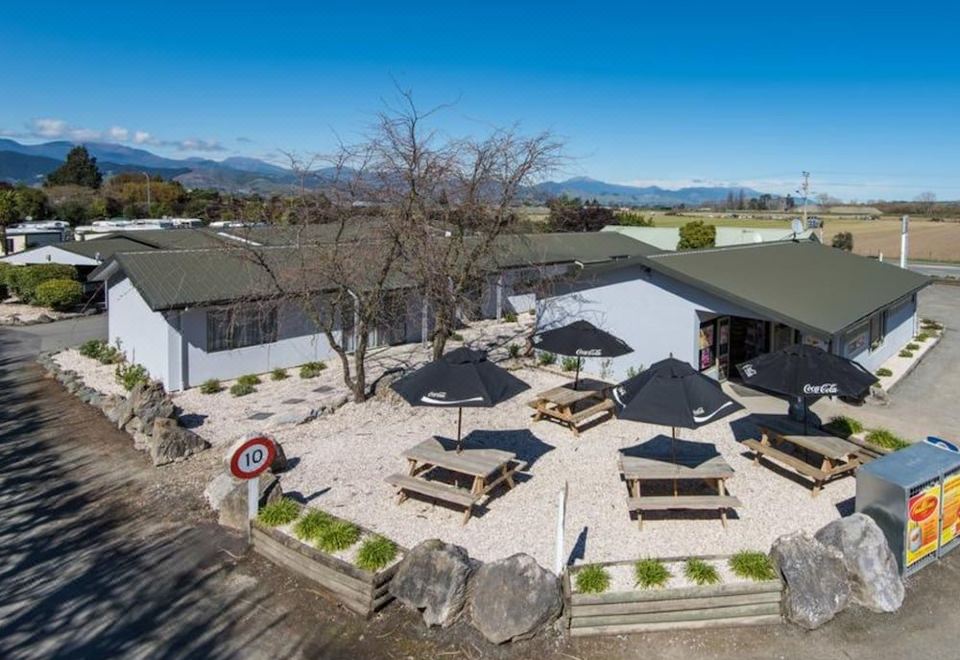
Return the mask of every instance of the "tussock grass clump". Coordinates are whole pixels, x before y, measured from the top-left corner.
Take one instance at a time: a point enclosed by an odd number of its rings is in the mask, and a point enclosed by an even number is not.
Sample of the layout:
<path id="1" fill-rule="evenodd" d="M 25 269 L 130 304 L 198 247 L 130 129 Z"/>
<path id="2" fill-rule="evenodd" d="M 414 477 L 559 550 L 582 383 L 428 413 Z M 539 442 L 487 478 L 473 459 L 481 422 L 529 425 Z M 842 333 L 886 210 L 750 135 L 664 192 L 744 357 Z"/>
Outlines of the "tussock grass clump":
<path id="1" fill-rule="evenodd" d="M 81 355 L 88 358 L 99 359 L 100 354 L 107 345 L 105 341 L 93 339 L 95 340 L 89 340 L 80 345 L 78 350 Z"/>
<path id="2" fill-rule="evenodd" d="M 728 562 L 731 569 L 737 576 L 755 581 L 763 581 L 775 579 L 776 575 L 771 560 L 767 554 L 757 551 L 742 550 L 731 556 Z"/>
<path id="3" fill-rule="evenodd" d="M 238 381 L 231 386 L 229 390 L 231 395 L 238 397 L 249 395 L 257 390 L 252 384 L 240 382 Z"/>
<path id="4" fill-rule="evenodd" d="M 271 380 L 276 381 L 286 380 L 289 376 L 286 369 L 280 368 L 276 368 L 271 371 Z"/>
<path id="5" fill-rule="evenodd" d="M 246 374 L 238 378 L 236 382 L 239 384 L 254 386 L 262 383 L 260 378 L 255 374 Z"/>
<path id="6" fill-rule="evenodd" d="M 896 450 L 902 449 L 907 447 L 911 444 L 887 429 L 880 428 L 872 430 L 867 434 L 866 439 L 869 442 L 885 449 Z"/>
<path id="7" fill-rule="evenodd" d="M 266 505 L 258 511 L 257 520 L 268 526 L 274 527 L 290 523 L 297 519 L 300 513 L 300 507 L 297 502 L 287 497 L 283 497 Z"/>
<path id="8" fill-rule="evenodd" d="M 138 384 L 149 382 L 149 374 L 144 366 L 137 364 L 121 364 L 116 365 L 115 374 L 115 379 L 117 383 L 124 387 L 125 390 L 130 391 Z"/>
<path id="9" fill-rule="evenodd" d="M 660 588 L 664 586 L 673 575 L 661 560 L 653 558 L 647 558 L 637 561 L 634 565 L 634 569 L 635 585 L 645 589 L 650 588 Z"/>
<path id="10" fill-rule="evenodd" d="M 581 593 L 603 593 L 608 589 L 611 581 L 609 573 L 601 566 L 593 564 L 582 567 L 576 574 L 575 582 L 577 591 Z"/>
<path id="11" fill-rule="evenodd" d="M 201 384 L 200 389 L 201 393 L 206 394 L 214 394 L 218 393 L 224 389 L 219 379 L 208 379 Z"/>
<path id="12" fill-rule="evenodd" d="M 544 351 L 539 353 L 538 358 L 538 364 L 542 366 L 549 366 L 555 364 L 557 358 L 555 354 L 548 352 Z"/>
<path id="13" fill-rule="evenodd" d="M 882 367 L 877 369 L 875 373 L 878 377 L 889 377 L 893 375 L 892 369 Z"/>
<path id="14" fill-rule="evenodd" d="M 324 362 L 315 361 L 313 362 L 309 362 L 301 365 L 299 372 L 299 377 L 302 379 L 307 379 L 314 378 L 320 375 L 321 372 L 327 368 Z"/>
<path id="15" fill-rule="evenodd" d="M 929 339 L 930 335 L 926 332 L 921 332 L 915 337 L 915 341 L 922 342 L 924 342 Z"/>
<path id="16" fill-rule="evenodd" d="M 362 543 L 357 555 L 356 563 L 359 568 L 370 571 L 376 571 L 388 565 L 395 559 L 397 552 L 396 544 L 387 538 L 380 536 L 374 536 L 367 539 Z"/>
<path id="17" fill-rule="evenodd" d="M 316 544 L 321 550 L 331 553 L 343 550 L 350 547 L 358 541 L 360 537 L 360 529 L 355 525 L 346 521 L 338 520 L 334 520 L 331 524 L 324 529 L 316 539 Z"/>
<path id="18" fill-rule="evenodd" d="M 909 343 L 905 346 L 906 350 L 915 351 L 920 349 L 920 345 L 916 343 Z"/>
<path id="19" fill-rule="evenodd" d="M 311 509 L 298 519 L 293 528 L 293 533 L 298 539 L 306 541 L 314 541 L 320 537 L 323 532 L 333 524 L 334 518 L 322 511 L 315 509 Z"/>
<path id="20" fill-rule="evenodd" d="M 515 343 L 510 343 L 507 348 L 509 357 L 515 359 L 519 357 L 521 350 L 521 346 Z"/>
<path id="21" fill-rule="evenodd" d="M 904 349 L 899 352 L 899 356 L 903 358 L 909 358 L 913 357 L 913 352 L 907 349 Z"/>
<path id="22" fill-rule="evenodd" d="M 516 323 L 518 318 L 516 313 L 511 312 L 507 312 L 503 317 L 503 321 L 510 323 Z"/>
<path id="23" fill-rule="evenodd" d="M 841 415 L 832 417 L 827 425 L 828 429 L 846 437 L 856 433 L 862 432 L 864 428 L 862 423 L 858 420 L 851 417 Z"/>
<path id="24" fill-rule="evenodd" d="M 578 363 L 578 359 L 574 357 L 563 357 L 561 365 L 563 371 L 573 371 L 577 369 Z"/>
<path id="25" fill-rule="evenodd" d="M 691 558 L 686 561 L 684 569 L 684 575 L 696 584 L 700 586 L 716 584 L 721 581 L 720 575 L 715 567 L 700 559 L 695 558 Z"/>

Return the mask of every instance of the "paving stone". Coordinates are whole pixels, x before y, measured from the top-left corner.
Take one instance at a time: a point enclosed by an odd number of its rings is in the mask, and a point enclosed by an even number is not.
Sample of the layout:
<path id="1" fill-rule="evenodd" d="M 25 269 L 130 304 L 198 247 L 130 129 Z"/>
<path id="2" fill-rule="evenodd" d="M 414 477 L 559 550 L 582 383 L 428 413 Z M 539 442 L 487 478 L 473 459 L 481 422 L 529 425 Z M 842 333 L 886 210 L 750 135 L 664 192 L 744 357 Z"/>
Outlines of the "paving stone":
<path id="1" fill-rule="evenodd" d="M 290 405 L 302 403 L 306 400 L 302 398 L 290 398 L 282 401 L 281 400 L 281 404 Z"/>
<path id="2" fill-rule="evenodd" d="M 250 415 L 247 419 L 259 421 L 267 419 L 275 414 L 272 412 L 257 412 Z"/>

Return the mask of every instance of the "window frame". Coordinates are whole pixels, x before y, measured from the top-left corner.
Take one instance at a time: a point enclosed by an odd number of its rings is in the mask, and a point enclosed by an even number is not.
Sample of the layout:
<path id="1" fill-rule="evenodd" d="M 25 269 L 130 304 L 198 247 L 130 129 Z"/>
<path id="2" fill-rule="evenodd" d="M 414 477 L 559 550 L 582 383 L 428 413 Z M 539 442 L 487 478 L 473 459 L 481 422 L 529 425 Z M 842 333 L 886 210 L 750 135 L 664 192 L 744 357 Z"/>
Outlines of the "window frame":
<path id="1" fill-rule="evenodd" d="M 263 345 L 276 342 L 278 338 L 278 322 L 276 305 L 243 305 L 237 307 L 210 309 L 206 315 L 206 349 L 208 353 L 220 352 Z"/>

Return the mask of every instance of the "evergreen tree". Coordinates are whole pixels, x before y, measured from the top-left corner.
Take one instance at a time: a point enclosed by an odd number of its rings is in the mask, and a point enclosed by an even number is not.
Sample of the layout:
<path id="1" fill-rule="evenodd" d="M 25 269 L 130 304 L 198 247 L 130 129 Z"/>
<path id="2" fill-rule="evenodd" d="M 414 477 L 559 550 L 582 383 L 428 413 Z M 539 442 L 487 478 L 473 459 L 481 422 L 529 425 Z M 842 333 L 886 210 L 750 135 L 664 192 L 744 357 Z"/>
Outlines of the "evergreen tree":
<path id="1" fill-rule="evenodd" d="M 57 169 L 46 176 L 45 186 L 67 185 L 77 185 L 89 188 L 99 188 L 102 182 L 102 175 L 97 166 L 95 157 L 91 157 L 84 146 L 76 146 L 68 153 L 65 163 Z"/>

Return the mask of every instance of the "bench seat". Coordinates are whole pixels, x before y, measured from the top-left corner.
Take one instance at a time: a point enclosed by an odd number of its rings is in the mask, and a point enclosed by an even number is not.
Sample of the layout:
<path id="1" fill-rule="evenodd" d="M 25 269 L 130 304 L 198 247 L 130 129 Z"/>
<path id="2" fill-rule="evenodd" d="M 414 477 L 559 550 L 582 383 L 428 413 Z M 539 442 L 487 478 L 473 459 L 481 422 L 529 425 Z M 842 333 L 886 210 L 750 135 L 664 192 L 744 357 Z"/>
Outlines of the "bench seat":
<path id="1" fill-rule="evenodd" d="M 672 509 L 695 510 L 702 510 L 736 508 L 741 507 L 742 503 L 737 497 L 728 495 L 687 495 L 671 496 L 642 496 L 628 498 L 627 504 L 630 511 L 645 510 L 668 510 Z"/>

